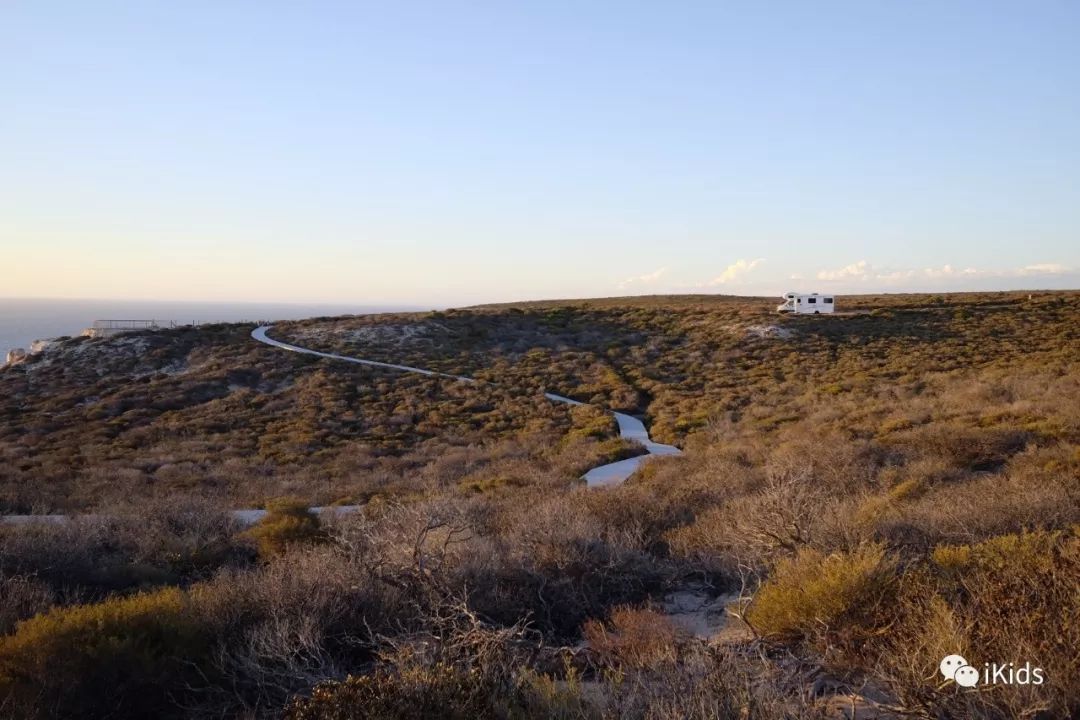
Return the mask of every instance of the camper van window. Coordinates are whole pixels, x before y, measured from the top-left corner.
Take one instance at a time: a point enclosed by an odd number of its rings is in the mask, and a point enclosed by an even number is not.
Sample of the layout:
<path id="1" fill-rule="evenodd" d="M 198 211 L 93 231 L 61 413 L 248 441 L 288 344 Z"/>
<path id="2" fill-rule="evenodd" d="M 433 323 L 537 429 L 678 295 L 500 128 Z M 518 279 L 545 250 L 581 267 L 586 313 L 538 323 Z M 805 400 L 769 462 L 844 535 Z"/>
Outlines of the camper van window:
<path id="1" fill-rule="evenodd" d="M 833 298 L 825 298 L 824 301 L 825 304 L 833 304 Z"/>
<path id="2" fill-rule="evenodd" d="M 811 304 L 816 304 L 817 299 L 815 298 L 809 298 L 808 297 L 807 302 Z"/>

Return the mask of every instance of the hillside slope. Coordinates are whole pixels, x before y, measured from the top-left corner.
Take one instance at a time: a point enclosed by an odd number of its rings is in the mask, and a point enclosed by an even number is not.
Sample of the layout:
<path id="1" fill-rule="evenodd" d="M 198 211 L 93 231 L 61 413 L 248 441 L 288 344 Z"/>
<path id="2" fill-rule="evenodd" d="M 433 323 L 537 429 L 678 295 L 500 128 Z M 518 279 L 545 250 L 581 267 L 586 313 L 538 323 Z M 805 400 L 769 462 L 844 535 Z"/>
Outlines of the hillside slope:
<path id="1" fill-rule="evenodd" d="M 145 714 L 276 717 L 291 696 L 289 718 L 406 717 L 418 708 L 465 717 L 659 717 L 831 717 L 849 695 L 918 717 L 1066 717 L 1080 712 L 1080 435 L 1078 292 L 841 298 L 844 315 L 778 318 L 767 300 L 714 297 L 663 297 L 536 303 L 411 314 L 324 318 L 274 325 L 275 337 L 307 347 L 493 380 L 471 384 L 349 365 L 288 353 L 250 341 L 251 326 L 229 325 L 63 343 L 24 364 L 0 369 L 0 499 L 6 511 L 105 509 L 108 517 L 55 526 L 0 528 L 0 699 L 36 718 L 43 692 L 63 708 L 117 710 L 100 673 L 122 676 Z M 620 487 L 591 492 L 578 479 L 583 469 L 634 451 L 617 439 L 613 421 L 594 406 L 567 408 L 543 399 L 550 391 L 641 416 L 656 438 L 685 448 L 682 456 L 656 458 Z M 752 637 L 690 638 L 655 608 L 667 595 L 692 585 L 698 593 L 736 598 L 728 610 L 748 622 Z M 975 662 L 1029 663 L 1045 670 L 1046 683 L 966 691 L 937 677 L 938 661 L 956 652 Z M 223 510 L 280 497 L 266 522 L 248 533 L 230 524 Z M 336 500 L 362 504 L 361 512 L 330 527 L 321 526 L 302 508 Z M 148 660 L 108 633 L 152 649 Z"/>

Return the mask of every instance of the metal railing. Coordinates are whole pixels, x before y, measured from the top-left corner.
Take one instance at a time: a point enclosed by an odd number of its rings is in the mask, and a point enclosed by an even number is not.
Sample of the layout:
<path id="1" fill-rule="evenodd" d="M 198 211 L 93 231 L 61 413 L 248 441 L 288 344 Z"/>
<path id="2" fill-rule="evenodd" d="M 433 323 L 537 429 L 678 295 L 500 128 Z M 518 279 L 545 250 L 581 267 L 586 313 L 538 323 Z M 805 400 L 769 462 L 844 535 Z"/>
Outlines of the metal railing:
<path id="1" fill-rule="evenodd" d="M 155 320 L 93 320 L 92 329 L 107 329 L 114 330 L 124 329 L 128 330 L 149 329 L 157 328 L 158 326 Z"/>

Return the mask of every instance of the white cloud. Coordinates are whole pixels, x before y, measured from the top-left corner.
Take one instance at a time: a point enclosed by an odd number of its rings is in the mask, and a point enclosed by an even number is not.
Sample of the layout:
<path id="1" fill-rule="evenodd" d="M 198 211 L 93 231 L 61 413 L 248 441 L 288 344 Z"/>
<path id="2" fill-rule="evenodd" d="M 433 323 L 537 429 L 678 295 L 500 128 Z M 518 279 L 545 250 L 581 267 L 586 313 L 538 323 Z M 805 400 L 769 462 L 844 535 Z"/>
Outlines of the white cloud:
<path id="1" fill-rule="evenodd" d="M 985 273 L 970 267 L 959 270 L 954 269 L 951 265 L 947 264 L 939 268 L 925 268 L 922 272 L 923 276 L 929 278 L 948 278 L 964 276 L 977 276 Z"/>
<path id="2" fill-rule="evenodd" d="M 976 277 L 986 275 L 986 272 L 971 268 L 957 269 L 948 264 L 938 268 L 930 267 L 919 270 L 914 269 L 868 272 L 865 277 L 881 281 L 889 282 L 918 279 L 947 279 L 967 277 Z"/>
<path id="3" fill-rule="evenodd" d="M 630 287 L 644 285 L 651 285 L 657 282 L 668 272 L 668 268 L 662 267 L 652 272 L 641 275 L 628 278 L 618 283 L 618 287 L 624 289 Z"/>
<path id="4" fill-rule="evenodd" d="M 835 270 L 828 271 L 824 270 L 817 273 L 817 278 L 821 280 L 864 279 L 869 276 L 872 271 L 872 267 L 866 260 L 861 260 L 856 262 Z"/>
<path id="5" fill-rule="evenodd" d="M 860 260 L 837 269 L 819 271 L 816 275 L 818 280 L 832 283 L 861 284 L 872 282 L 878 285 L 890 286 L 902 283 L 921 283 L 985 278 L 992 279 L 1015 278 L 1035 276 L 1055 276 L 1068 274 L 1074 271 L 1067 266 L 1055 263 L 1040 263 L 1007 270 L 990 270 L 971 267 L 957 268 L 949 264 L 938 267 L 928 267 L 920 269 L 903 269 L 877 268 L 865 260 Z"/>
<path id="6" fill-rule="evenodd" d="M 1054 263 L 1040 263 L 1026 266 L 1017 271 L 1017 274 L 1022 276 L 1037 275 L 1058 275 L 1070 273 L 1072 269 L 1062 264 Z"/>
<path id="7" fill-rule="evenodd" d="M 969 268 L 957 269 L 945 263 L 941 268 L 931 268 L 896 270 L 885 268 L 875 268 L 872 263 L 861 260 L 834 270 L 823 270 L 818 273 L 818 280 L 829 282 L 838 281 L 856 281 L 860 282 L 873 281 L 881 283 L 894 283 L 912 280 L 946 280 L 958 277 L 974 277 L 987 274 L 986 271 Z"/>
<path id="8" fill-rule="evenodd" d="M 712 286 L 727 284 L 737 281 L 760 265 L 766 261 L 763 257 L 751 260 L 740 259 L 730 265 L 718 276 L 707 283 L 707 285 Z"/>

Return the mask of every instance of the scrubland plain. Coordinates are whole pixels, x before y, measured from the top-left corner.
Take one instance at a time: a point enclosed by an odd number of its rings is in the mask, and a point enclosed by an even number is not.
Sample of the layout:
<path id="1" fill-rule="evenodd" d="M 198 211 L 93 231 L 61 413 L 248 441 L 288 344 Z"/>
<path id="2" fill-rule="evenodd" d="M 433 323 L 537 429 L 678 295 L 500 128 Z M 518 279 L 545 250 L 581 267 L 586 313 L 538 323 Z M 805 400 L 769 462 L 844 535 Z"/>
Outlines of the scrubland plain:
<path id="1" fill-rule="evenodd" d="M 129 334 L 109 340 L 70 339 L 21 364 L 0 369 L 0 513 L 74 513 L 69 522 L 0 525 L 0 712 L 9 717 L 492 718 L 832 718 L 854 703 L 899 717 L 956 718 L 1068 717 L 1080 711 L 1080 292 L 841 297 L 842 315 L 779 318 L 770 299 L 688 296 L 532 303 L 413 314 L 321 318 L 275 325 L 272 336 L 301 346 L 476 377 L 472 384 L 372 369 L 284 352 L 250 341 L 250 324 Z M 579 478 L 590 467 L 641 452 L 622 440 L 603 407 L 642 416 L 656 440 L 681 446 L 684 455 L 650 460 L 622 487 L 589 491 Z M 939 660 L 954 652 L 973 662 L 1030 663 L 1046 671 L 1043 685 L 959 687 L 936 674 Z M 730 599 L 727 622 L 744 631 L 703 638 L 692 635 L 663 608 L 664 595 L 689 587 Z M 266 506 L 271 513 L 255 528 L 240 527 L 228 509 Z M 336 503 L 363 506 L 352 515 L 321 521 L 305 508 Z M 547 402 L 544 390 L 591 403 L 574 409 Z"/>

